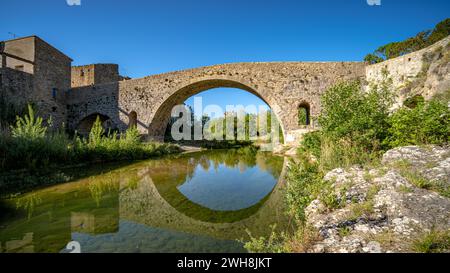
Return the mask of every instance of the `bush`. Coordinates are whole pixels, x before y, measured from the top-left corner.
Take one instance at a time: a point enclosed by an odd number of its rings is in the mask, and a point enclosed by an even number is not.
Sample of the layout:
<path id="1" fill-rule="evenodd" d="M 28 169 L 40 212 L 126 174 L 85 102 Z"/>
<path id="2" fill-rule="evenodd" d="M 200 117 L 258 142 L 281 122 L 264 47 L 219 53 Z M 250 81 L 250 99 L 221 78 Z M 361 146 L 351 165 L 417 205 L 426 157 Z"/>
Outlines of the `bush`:
<path id="1" fill-rule="evenodd" d="M 320 131 L 316 131 L 314 132 L 306 133 L 303 137 L 300 147 L 298 152 L 301 153 L 308 153 L 308 152 L 315 157 L 318 158 L 320 157 L 321 151 L 322 136 Z"/>
<path id="2" fill-rule="evenodd" d="M 413 250 L 420 253 L 447 253 L 450 249 L 450 231 L 442 231 L 432 230 L 424 234 L 419 238 L 416 239 L 413 243 Z"/>
<path id="3" fill-rule="evenodd" d="M 410 145 L 431 144 L 438 144 L 447 143 L 450 138 L 450 111 L 446 103 L 436 100 L 432 100 L 426 103 L 419 103 L 415 108 L 411 109 L 404 107 L 395 112 L 389 119 L 389 136 L 385 139 L 384 144 L 389 147 L 394 147 Z"/>
<path id="4" fill-rule="evenodd" d="M 322 99 L 322 112 L 319 118 L 319 122 L 322 128 L 323 135 L 333 140 L 346 138 L 369 151 L 378 148 L 379 143 L 385 138 L 388 126 L 389 109 L 392 104 L 392 96 L 389 90 L 389 86 L 384 84 L 379 87 L 377 86 L 372 87 L 367 93 L 363 91 L 358 80 L 351 82 L 343 82 L 327 90 Z"/>
<path id="5" fill-rule="evenodd" d="M 123 134 L 119 135 L 116 133 L 106 133 L 102 127 L 100 119 L 98 117 L 93 126 L 88 139 L 82 139 L 76 135 L 72 140 L 62 131 L 48 132 L 48 128 L 44 125 L 41 117 L 35 117 L 33 108 L 29 106 L 27 115 L 23 118 L 19 117 L 15 126 L 11 127 L 11 133 L 6 132 L 2 132 L 0 136 L 0 170 L 25 169 L 31 171 L 35 171 L 48 168 L 52 165 L 63 165 L 69 162 L 72 164 L 94 162 L 105 162 L 127 160 L 134 160 L 145 159 L 170 153 L 174 153 L 179 151 L 178 146 L 166 144 L 148 143 L 141 142 L 140 134 L 135 127 L 129 129 Z"/>
<path id="6" fill-rule="evenodd" d="M 306 217 L 305 212 L 306 207 L 315 199 L 319 196 L 321 190 L 324 186 L 323 175 L 319 170 L 317 163 L 311 162 L 304 158 L 297 164 L 291 163 L 288 168 L 286 179 L 287 183 L 286 194 L 286 199 L 288 211 L 288 214 L 294 217 L 299 223 L 304 223 Z"/>
<path id="7" fill-rule="evenodd" d="M 44 138 L 46 134 L 47 127 L 43 126 L 43 119 L 40 117 L 35 117 L 34 108 L 30 105 L 28 105 L 28 114 L 23 117 L 17 117 L 16 125 L 11 127 L 11 131 L 13 138 L 20 138 L 27 139 L 32 141 Z"/>
<path id="8" fill-rule="evenodd" d="M 369 91 L 365 92 L 362 89 L 358 81 L 344 82 L 336 85 L 326 91 L 322 98 L 322 111 L 319 118 L 319 122 L 322 128 L 320 132 L 307 133 L 304 137 L 299 152 L 302 153 L 308 152 L 316 158 L 319 162 L 319 170 L 326 171 L 338 167 L 346 167 L 355 164 L 362 164 L 373 159 L 382 148 L 383 141 L 387 136 L 388 127 L 389 109 L 392 104 L 392 96 L 389 91 L 390 87 L 390 82 L 386 80 L 384 83 L 378 86 L 372 86 Z"/>

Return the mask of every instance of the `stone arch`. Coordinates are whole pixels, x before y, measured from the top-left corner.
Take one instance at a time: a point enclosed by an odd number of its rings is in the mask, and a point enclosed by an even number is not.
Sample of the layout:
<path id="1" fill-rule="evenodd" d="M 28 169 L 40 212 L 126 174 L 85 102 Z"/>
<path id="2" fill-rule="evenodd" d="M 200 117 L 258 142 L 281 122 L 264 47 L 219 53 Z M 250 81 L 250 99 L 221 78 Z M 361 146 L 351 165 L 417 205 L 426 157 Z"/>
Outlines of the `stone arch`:
<path id="1" fill-rule="evenodd" d="M 131 111 L 128 115 L 128 120 L 129 118 L 128 124 L 128 128 L 136 127 L 137 125 L 137 112 L 135 111 Z"/>
<path id="2" fill-rule="evenodd" d="M 83 136 L 88 136 L 91 130 L 93 125 L 98 117 L 99 117 L 103 127 L 107 132 L 109 129 L 114 130 L 116 126 L 112 120 L 109 116 L 98 113 L 94 113 L 87 116 L 82 119 L 77 123 L 76 128 L 77 133 Z"/>
<path id="3" fill-rule="evenodd" d="M 282 120 L 278 114 L 280 111 L 275 101 L 267 98 L 258 90 L 257 86 L 252 87 L 252 84 L 247 83 L 243 80 L 239 79 L 216 78 L 207 79 L 201 79 L 192 82 L 179 88 L 174 92 L 159 106 L 151 119 L 151 122 L 148 128 L 148 132 L 150 139 L 159 140 L 164 140 L 164 134 L 171 115 L 172 108 L 176 105 L 183 104 L 188 98 L 204 91 L 216 88 L 234 88 L 246 91 L 256 96 L 266 103 L 272 110 L 280 123 L 282 133 L 285 137 L 285 129 Z"/>
<path id="4" fill-rule="evenodd" d="M 311 107 L 309 103 L 305 101 L 302 101 L 298 106 L 298 122 L 299 126 L 307 126 L 311 125 Z"/>

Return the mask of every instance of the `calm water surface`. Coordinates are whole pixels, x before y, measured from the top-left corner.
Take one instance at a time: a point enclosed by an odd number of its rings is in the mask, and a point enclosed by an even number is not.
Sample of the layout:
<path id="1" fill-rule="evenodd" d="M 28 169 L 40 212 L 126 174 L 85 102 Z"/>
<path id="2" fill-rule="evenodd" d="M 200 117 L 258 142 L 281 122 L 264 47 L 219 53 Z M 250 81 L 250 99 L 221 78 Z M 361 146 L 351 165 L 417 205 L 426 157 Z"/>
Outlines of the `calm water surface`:
<path id="1" fill-rule="evenodd" d="M 257 152 L 245 149 L 211 151 L 174 156 L 156 160 L 151 160 L 107 171 L 97 168 L 88 170 L 97 174 L 68 183 L 40 190 L 10 200 L 2 201 L 0 223 L 0 252 L 66 252 L 65 247 L 69 241 L 79 241 L 82 252 L 244 252 L 243 244 L 239 241 L 248 239 L 249 232 L 254 236 L 268 236 L 272 230 L 272 225 L 276 223 L 278 228 L 283 228 L 287 223 L 284 213 L 282 194 L 283 183 L 280 178 L 285 160 L 269 153 Z"/>

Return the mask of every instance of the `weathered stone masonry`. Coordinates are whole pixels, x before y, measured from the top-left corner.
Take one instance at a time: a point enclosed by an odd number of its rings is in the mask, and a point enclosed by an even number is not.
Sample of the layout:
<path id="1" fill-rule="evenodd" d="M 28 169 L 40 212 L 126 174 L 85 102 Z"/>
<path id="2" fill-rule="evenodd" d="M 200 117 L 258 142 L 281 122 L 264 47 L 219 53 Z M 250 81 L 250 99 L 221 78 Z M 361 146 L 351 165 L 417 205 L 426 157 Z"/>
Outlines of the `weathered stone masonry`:
<path id="1" fill-rule="evenodd" d="M 146 77 L 145 78 L 72 89 L 68 94 L 67 101 L 69 108 L 69 126 L 76 127 L 84 117 L 99 113 L 109 116 L 120 129 L 126 129 L 129 122 L 128 114 L 135 110 L 138 120 L 138 127 L 143 133 L 147 133 L 153 138 L 159 139 L 163 136 L 173 106 L 181 104 L 190 96 L 209 89 L 219 87 L 231 87 L 243 89 L 256 95 L 266 102 L 275 112 L 282 124 L 283 129 L 286 135 L 299 129 L 297 116 L 299 104 L 306 103 L 310 105 L 312 116 L 317 115 L 320 110 L 320 95 L 329 87 L 338 81 L 358 78 L 364 75 L 364 63 L 341 63 L 241 63 L 212 66 Z"/>
<path id="2" fill-rule="evenodd" d="M 29 102 L 33 102 L 39 110 L 39 114 L 47 119 L 51 116 L 53 125 L 56 128 L 62 126 L 67 120 L 66 111 L 65 92 L 70 89 L 71 65 L 72 60 L 68 57 L 41 39 L 34 36 L 7 41 L 3 43 L 1 52 L 0 81 L 1 96 L 7 99 L 10 103 L 23 107 L 23 105 Z"/>
<path id="3" fill-rule="evenodd" d="M 27 85 L 26 82 L 9 76 L 3 84 L 2 90 L 14 86 L 22 92 L 37 94 L 43 106 L 52 105 L 52 110 L 45 106 L 48 115 L 59 115 L 59 119 L 66 122 L 68 128 L 74 130 L 87 125 L 86 121 L 92 122 L 92 117 L 99 115 L 104 119 L 109 119 L 119 130 L 125 130 L 131 121 L 130 115 L 137 119 L 137 124 L 140 131 L 154 139 L 162 139 L 173 106 L 181 104 L 189 97 L 205 90 L 220 87 L 230 87 L 243 89 L 261 98 L 271 107 L 280 121 L 287 142 L 294 142 L 299 134 L 314 125 L 302 127 L 298 125 L 298 109 L 300 105 L 308 105 L 313 121 L 320 111 L 320 97 L 326 89 L 340 81 L 355 79 L 364 79 L 369 83 L 375 83 L 380 81 L 384 72 L 389 72 L 397 89 L 407 79 L 411 82 L 408 90 L 400 92 L 406 96 L 412 93 L 425 94 L 427 99 L 431 94 L 450 89 L 449 72 L 449 37 L 429 48 L 375 65 L 369 66 L 360 62 L 295 62 L 261 63 L 238 63 L 210 66 L 150 76 L 138 79 L 124 80 L 118 73 L 118 66 L 111 64 L 99 64 L 70 68 L 70 60 L 54 48 L 53 52 L 46 43 L 35 37 L 37 41 L 35 79 L 37 71 L 44 76 Z M 64 91 L 62 97 L 57 99 L 51 97 L 50 86 L 56 86 Z M 2 69 L 2 78 L 9 74 L 6 70 L 15 70 L 8 66 Z M 51 56 L 44 58 L 38 52 L 45 51 Z M 425 80 L 423 76 L 424 67 L 428 69 Z M 418 88 L 422 85 L 416 83 L 424 80 L 423 88 Z M 22 86 L 32 85 L 31 89 Z M 34 95 L 28 97 L 35 99 Z M 57 110 L 53 112 L 55 106 Z"/>

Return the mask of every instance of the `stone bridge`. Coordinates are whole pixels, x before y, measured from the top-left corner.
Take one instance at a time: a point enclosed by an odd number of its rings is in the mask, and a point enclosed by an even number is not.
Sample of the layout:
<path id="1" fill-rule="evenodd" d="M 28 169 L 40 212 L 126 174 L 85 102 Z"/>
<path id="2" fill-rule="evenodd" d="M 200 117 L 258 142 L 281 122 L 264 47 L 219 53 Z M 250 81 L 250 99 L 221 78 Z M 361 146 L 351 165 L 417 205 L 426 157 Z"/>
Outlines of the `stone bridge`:
<path id="1" fill-rule="evenodd" d="M 286 142 L 294 141 L 298 132 L 314 125 L 303 127 L 298 124 L 298 107 L 305 107 L 309 112 L 311 117 L 317 116 L 320 111 L 320 97 L 326 89 L 339 81 L 361 78 L 365 77 L 365 64 L 358 62 L 275 62 L 273 63 L 238 63 L 212 66 L 155 75 L 142 78 L 76 88 L 71 89 L 67 95 L 68 125 L 69 129 L 82 129 L 92 123 L 96 116 L 100 116 L 105 120 L 110 119 L 118 129 L 125 130 L 131 124 L 137 124 L 140 131 L 153 139 L 162 140 L 168 123 L 173 106 L 181 104 L 190 97 L 196 94 L 209 89 L 227 87 L 243 89 L 255 95 L 268 104 L 280 122 Z"/>

